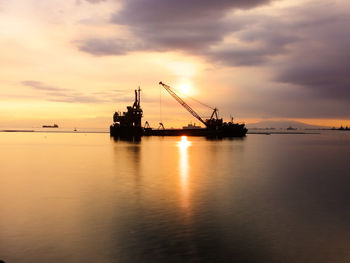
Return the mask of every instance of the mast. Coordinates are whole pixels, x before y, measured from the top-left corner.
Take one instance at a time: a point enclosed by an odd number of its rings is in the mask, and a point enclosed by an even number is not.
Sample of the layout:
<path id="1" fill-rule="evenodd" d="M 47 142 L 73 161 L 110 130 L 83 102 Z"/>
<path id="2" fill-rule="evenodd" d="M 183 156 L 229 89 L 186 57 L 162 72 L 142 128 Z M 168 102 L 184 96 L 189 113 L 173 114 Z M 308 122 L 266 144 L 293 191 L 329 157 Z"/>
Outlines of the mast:
<path id="1" fill-rule="evenodd" d="M 138 109 L 140 108 L 140 94 L 141 90 L 139 86 L 137 90 L 135 88 L 135 99 L 133 104 L 133 108 Z"/>
<path id="2" fill-rule="evenodd" d="M 138 98 L 137 107 L 140 108 L 140 101 L 141 97 L 140 99 L 141 90 L 139 85 L 138 90 Z"/>

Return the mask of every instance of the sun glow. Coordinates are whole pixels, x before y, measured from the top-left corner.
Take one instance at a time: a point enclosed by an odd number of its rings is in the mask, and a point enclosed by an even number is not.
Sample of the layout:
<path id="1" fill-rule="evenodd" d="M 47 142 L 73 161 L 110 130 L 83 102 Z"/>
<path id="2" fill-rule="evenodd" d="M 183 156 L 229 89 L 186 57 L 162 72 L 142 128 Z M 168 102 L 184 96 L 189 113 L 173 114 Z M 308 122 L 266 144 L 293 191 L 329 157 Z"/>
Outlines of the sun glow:
<path id="1" fill-rule="evenodd" d="M 186 95 L 188 95 L 190 92 L 191 88 L 189 84 L 188 83 L 184 83 L 180 85 L 179 84 L 178 90 L 182 93 Z"/>

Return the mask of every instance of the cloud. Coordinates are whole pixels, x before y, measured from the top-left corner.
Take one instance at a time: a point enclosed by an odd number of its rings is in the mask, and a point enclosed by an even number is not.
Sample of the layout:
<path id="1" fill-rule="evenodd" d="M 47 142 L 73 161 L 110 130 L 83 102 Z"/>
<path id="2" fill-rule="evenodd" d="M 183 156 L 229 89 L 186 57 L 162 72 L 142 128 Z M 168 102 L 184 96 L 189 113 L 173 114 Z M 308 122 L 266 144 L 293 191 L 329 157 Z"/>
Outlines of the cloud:
<path id="1" fill-rule="evenodd" d="M 45 98 L 45 100 L 57 102 L 76 103 L 100 103 L 123 102 L 132 102 L 132 98 L 126 94 L 121 90 L 114 89 L 110 91 L 96 92 L 90 94 L 86 94 L 79 92 L 77 92 L 71 89 L 61 88 L 49 85 L 39 81 L 31 80 L 21 81 L 22 85 L 33 89 L 41 92 L 41 96 Z"/>
<path id="2" fill-rule="evenodd" d="M 231 32 L 232 40 L 225 43 L 220 43 L 214 47 L 209 47 L 202 54 L 209 60 L 221 63 L 228 66 L 254 66 L 263 64 L 267 62 L 275 56 L 287 54 L 289 51 L 289 47 L 299 41 L 300 41 L 300 36 L 289 30 L 288 25 L 283 24 L 283 19 L 269 16 L 237 15 L 230 19 L 230 23 L 235 24 L 245 24 L 236 32 Z"/>
<path id="3" fill-rule="evenodd" d="M 181 27 L 190 24 L 199 24 L 198 21 L 210 21 L 214 23 L 217 22 L 212 19 L 221 19 L 230 9 L 247 9 L 252 8 L 269 3 L 272 0 L 219 0 L 215 1 L 209 0 L 191 0 L 193 1 L 181 0 L 176 1 L 170 0 L 128 0 L 124 2 L 124 6 L 122 10 L 114 14 L 112 21 L 119 24 L 125 24 L 140 27 L 152 27 L 162 29 L 171 27 Z"/>
<path id="4" fill-rule="evenodd" d="M 304 52 L 304 59 L 299 56 L 295 56 L 289 60 L 289 64 L 285 66 L 278 72 L 277 79 L 279 81 L 298 85 L 310 90 L 317 97 L 324 97 L 339 100 L 347 100 L 349 103 L 350 97 L 350 76 L 349 72 L 350 66 L 350 56 L 347 49 L 340 50 L 340 46 L 336 53 L 340 54 L 332 54 L 332 51 L 327 52 L 326 48 L 319 53 L 312 57 L 307 57 L 311 54 L 312 50 L 305 50 Z M 335 45 L 331 48 L 337 48 Z"/>
<path id="5" fill-rule="evenodd" d="M 85 1 L 92 4 L 97 4 L 98 3 L 105 2 L 108 0 L 76 0 L 76 4 L 79 5 L 83 2 L 81 1 Z"/>
<path id="6" fill-rule="evenodd" d="M 279 31 L 272 31 L 280 22 L 281 18 L 273 18 L 268 16 L 245 14 L 230 16 L 229 12 L 233 10 L 242 9 L 246 10 L 268 4 L 273 1 L 269 0 L 234 1 L 230 0 L 209 1 L 211 0 L 180 1 L 134 0 L 124 1 L 123 9 L 112 14 L 111 23 L 126 26 L 132 34 L 132 38 L 109 37 L 99 38 L 93 37 L 80 40 L 77 44 L 80 50 L 97 56 L 114 55 L 124 55 L 130 52 L 143 51 L 154 51 L 158 52 L 179 51 L 204 57 L 210 61 L 214 61 L 231 66 L 243 66 L 258 65 L 267 61 L 269 57 L 284 53 L 288 45 L 296 41 L 298 37 Z M 240 43 L 224 43 L 226 36 L 232 36 Z"/>
<path id="7" fill-rule="evenodd" d="M 93 96 L 86 95 L 80 94 L 82 95 L 72 95 L 68 94 L 66 95 L 58 95 L 60 96 L 55 95 L 51 97 L 47 98 L 47 100 L 55 102 L 78 103 L 95 103 L 110 102 L 107 100 L 98 98 Z"/>
<path id="8" fill-rule="evenodd" d="M 127 105 L 131 105 L 134 100 L 133 93 L 126 90 L 118 89 L 105 90 L 101 91 L 97 91 L 89 93 L 84 93 L 78 92 L 72 89 L 69 89 L 57 87 L 38 81 L 32 80 L 27 80 L 19 83 L 24 86 L 29 87 L 40 92 L 40 98 L 44 98 L 45 100 L 54 102 L 77 103 L 127 103 Z M 142 101 L 145 103 L 152 103 L 159 102 L 158 98 L 151 97 L 144 94 L 142 96 Z"/>
<path id="9" fill-rule="evenodd" d="M 244 15 L 232 17 L 232 21 L 248 21 L 243 29 L 234 34 L 237 43 L 223 45 L 214 50 L 209 47 L 205 54 L 209 60 L 219 62 L 228 66 L 253 66 L 262 65 L 272 71 L 275 81 L 295 85 L 305 90 L 309 100 L 331 100 L 343 103 L 348 103 L 350 99 L 350 55 L 348 51 L 350 44 L 350 5 L 344 1 L 332 2 L 328 1 L 320 2 L 312 1 L 301 6 L 280 10 L 279 16 L 266 15 L 262 16 Z M 339 109 L 339 104 L 333 106 Z"/>
<path id="10" fill-rule="evenodd" d="M 90 3 L 97 3 L 104 2 L 107 0 L 84 0 Z"/>
<path id="11" fill-rule="evenodd" d="M 347 100 L 349 103 L 350 97 L 350 76 L 349 72 L 350 64 L 350 55 L 348 49 L 350 45 L 350 21 L 349 19 L 350 11 L 343 11 L 339 5 L 338 10 L 334 10 L 335 6 L 325 5 L 323 10 L 318 9 L 319 13 L 309 13 L 315 19 L 310 19 L 305 23 L 298 24 L 291 28 L 303 35 L 303 39 L 296 45 L 293 53 L 283 60 L 283 64 L 278 67 L 276 77 L 277 81 L 294 84 L 303 87 L 313 93 L 317 97 L 333 99 L 342 101 Z"/>
<path id="12" fill-rule="evenodd" d="M 66 89 L 59 88 L 44 84 L 44 83 L 38 81 L 28 80 L 26 81 L 22 81 L 21 83 L 22 85 L 30 87 L 37 90 L 52 91 L 65 91 Z"/>
<path id="13" fill-rule="evenodd" d="M 102 55 L 122 55 L 126 54 L 131 51 L 139 50 L 143 50 L 146 49 L 142 46 L 129 41 L 118 38 L 111 38 L 103 39 L 95 38 L 91 38 L 83 41 L 77 41 L 80 50 L 84 51 L 91 54 L 99 56 Z"/>
<path id="14" fill-rule="evenodd" d="M 290 107 L 285 114 L 293 114 L 293 105 L 303 109 L 304 115 L 317 116 L 329 114 L 343 116 L 350 99 L 350 56 L 348 50 L 350 43 L 350 3 L 345 0 L 334 1 L 326 0 L 301 2 L 292 6 L 271 8 L 269 12 L 253 9 L 270 3 L 273 1 L 234 1 L 222 0 L 218 1 L 200 0 L 189 1 L 153 0 L 129 0 L 124 2 L 123 8 L 112 15 L 111 23 L 128 28 L 132 37 L 126 38 L 115 37 L 82 39 L 79 43 L 80 50 L 96 55 L 124 55 L 130 52 L 145 51 L 165 52 L 170 51 L 178 51 L 204 58 L 209 63 L 220 64 L 227 67 L 237 67 L 258 66 L 270 71 L 271 81 L 276 85 L 281 84 L 279 92 L 271 95 L 270 101 L 266 97 L 266 103 L 282 98 Z M 295 101 L 289 105 L 283 88 L 286 84 L 295 88 L 288 96 Z M 272 107 L 271 112 L 279 110 Z M 240 12 L 234 12 L 238 9 L 245 10 Z M 297 96 L 304 96 L 301 101 Z"/>
<path id="15" fill-rule="evenodd" d="M 130 0 L 124 1 L 124 5 L 121 11 L 116 12 L 112 15 L 111 22 L 114 24 L 126 26 L 130 29 L 133 35 L 133 40 L 123 40 L 119 38 L 112 37 L 106 38 L 89 38 L 78 42 L 79 49 L 94 55 L 123 55 L 129 52 L 136 51 L 170 51 L 177 50 L 190 52 L 196 50 L 201 50 L 206 49 L 209 45 L 220 42 L 227 33 L 239 29 L 240 25 L 227 24 L 225 20 L 225 16 L 231 9 L 248 9 L 271 2 L 271 0 L 220 0 L 216 1 L 206 0 L 195 0 L 191 1 L 181 0 L 176 1 L 168 0 Z"/>

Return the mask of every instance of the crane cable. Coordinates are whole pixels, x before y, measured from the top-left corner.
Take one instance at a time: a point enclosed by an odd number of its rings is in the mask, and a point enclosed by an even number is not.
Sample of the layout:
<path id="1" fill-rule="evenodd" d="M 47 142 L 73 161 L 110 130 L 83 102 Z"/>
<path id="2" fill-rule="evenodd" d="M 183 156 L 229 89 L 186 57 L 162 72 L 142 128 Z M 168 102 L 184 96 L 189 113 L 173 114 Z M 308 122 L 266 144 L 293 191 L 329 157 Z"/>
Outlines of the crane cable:
<path id="1" fill-rule="evenodd" d="M 180 91 L 165 84 L 161 82 L 159 84 L 165 88 L 165 86 L 169 88 L 170 90 L 170 91 L 167 89 L 168 92 L 183 106 L 194 116 L 198 119 L 204 124 L 206 125 L 206 124 L 198 114 L 189 106 L 173 91 L 175 91 L 178 93 L 180 93 L 185 97 L 190 99 L 202 105 L 203 106 L 208 108 L 214 111 L 214 113 L 213 114 L 219 110 L 216 108 L 214 108 L 198 100 L 184 94 Z M 162 125 L 162 107 L 161 102 L 162 104 L 161 97 L 162 87 L 160 87 L 160 125 Z M 175 94 L 176 97 L 175 98 L 173 94 Z M 179 100 L 177 99 L 178 97 L 179 99 Z M 194 114 L 195 112 L 195 116 Z"/>
<path id="2" fill-rule="evenodd" d="M 178 93 L 182 94 L 182 96 L 190 99 L 202 105 L 202 106 L 212 109 L 212 110 L 216 109 L 212 107 L 192 97 L 184 94 L 180 91 L 172 87 L 172 89 L 176 91 Z"/>

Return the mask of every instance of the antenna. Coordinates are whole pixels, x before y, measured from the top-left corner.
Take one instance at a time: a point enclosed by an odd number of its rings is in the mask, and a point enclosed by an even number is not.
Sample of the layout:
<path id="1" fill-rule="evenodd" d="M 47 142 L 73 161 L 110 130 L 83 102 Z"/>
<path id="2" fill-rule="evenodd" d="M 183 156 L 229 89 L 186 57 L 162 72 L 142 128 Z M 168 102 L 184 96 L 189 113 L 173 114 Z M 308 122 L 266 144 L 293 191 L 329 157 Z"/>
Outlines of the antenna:
<path id="1" fill-rule="evenodd" d="M 141 97 L 140 99 L 141 89 L 139 85 L 138 90 L 138 100 L 137 105 L 139 109 L 140 106 L 140 101 Z"/>
<path id="2" fill-rule="evenodd" d="M 163 87 L 159 86 L 159 99 L 160 103 L 159 104 L 160 106 L 159 111 L 159 115 L 160 123 L 162 123 L 162 98 L 161 96 L 162 92 L 162 88 Z"/>

